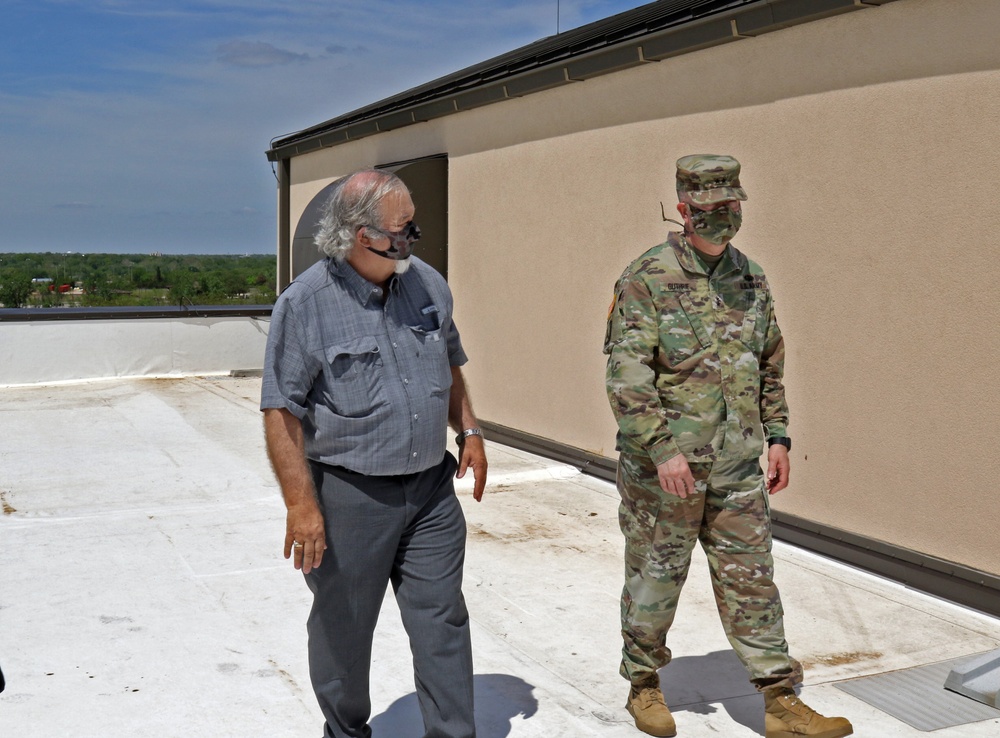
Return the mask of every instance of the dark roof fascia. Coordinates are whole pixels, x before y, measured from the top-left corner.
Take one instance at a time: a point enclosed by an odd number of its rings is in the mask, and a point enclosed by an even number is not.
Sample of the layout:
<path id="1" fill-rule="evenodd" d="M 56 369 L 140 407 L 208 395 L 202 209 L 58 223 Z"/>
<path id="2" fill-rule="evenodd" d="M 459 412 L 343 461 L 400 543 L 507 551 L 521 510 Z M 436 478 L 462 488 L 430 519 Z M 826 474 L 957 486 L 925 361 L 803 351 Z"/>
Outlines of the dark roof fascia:
<path id="1" fill-rule="evenodd" d="M 593 23 L 543 39 L 295 133 L 273 139 L 266 158 L 276 161 L 461 111 L 685 53 L 842 13 L 887 3 L 895 0 L 659 0 Z"/>

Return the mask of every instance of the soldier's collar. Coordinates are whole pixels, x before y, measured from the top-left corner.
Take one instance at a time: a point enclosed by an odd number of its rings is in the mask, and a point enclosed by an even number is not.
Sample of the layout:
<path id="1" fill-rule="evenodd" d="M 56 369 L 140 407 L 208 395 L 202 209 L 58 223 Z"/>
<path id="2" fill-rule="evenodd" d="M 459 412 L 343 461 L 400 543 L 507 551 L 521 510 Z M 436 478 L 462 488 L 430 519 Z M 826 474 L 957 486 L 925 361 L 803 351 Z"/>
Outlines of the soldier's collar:
<path id="1" fill-rule="evenodd" d="M 718 277 L 741 268 L 740 261 L 741 254 L 731 243 L 727 245 L 722 255 L 722 259 L 716 266 L 711 275 L 706 270 L 701 261 L 696 255 L 696 250 L 681 233 L 671 232 L 668 239 L 675 251 L 680 265 L 687 271 L 704 276 L 713 276 Z"/>

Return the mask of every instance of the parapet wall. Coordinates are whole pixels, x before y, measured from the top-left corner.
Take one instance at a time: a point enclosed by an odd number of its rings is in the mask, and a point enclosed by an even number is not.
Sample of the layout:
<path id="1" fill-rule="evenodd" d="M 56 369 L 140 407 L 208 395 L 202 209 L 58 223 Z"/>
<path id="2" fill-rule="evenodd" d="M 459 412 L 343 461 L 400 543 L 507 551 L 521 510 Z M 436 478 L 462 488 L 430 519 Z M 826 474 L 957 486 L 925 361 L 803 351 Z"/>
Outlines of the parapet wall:
<path id="1" fill-rule="evenodd" d="M 249 315 L 224 317 L 188 317 L 116 319 L 0 321 L 0 386 L 25 385 L 119 377 L 169 377 L 259 371 L 263 365 L 264 351 L 270 320 L 267 316 Z"/>

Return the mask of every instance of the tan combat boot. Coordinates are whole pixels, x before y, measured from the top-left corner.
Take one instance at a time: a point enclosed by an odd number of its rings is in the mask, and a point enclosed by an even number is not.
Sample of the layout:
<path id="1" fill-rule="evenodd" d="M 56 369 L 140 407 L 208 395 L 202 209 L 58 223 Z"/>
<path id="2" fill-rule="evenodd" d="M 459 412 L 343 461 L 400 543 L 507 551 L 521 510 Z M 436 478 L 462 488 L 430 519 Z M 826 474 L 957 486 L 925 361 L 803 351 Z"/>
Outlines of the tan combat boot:
<path id="1" fill-rule="evenodd" d="M 765 705 L 765 738 L 799 738 L 804 735 L 813 738 L 840 738 L 853 734 L 853 727 L 849 721 L 844 717 L 826 718 L 807 706 L 789 689 L 774 689 L 764 691 Z"/>
<path id="2" fill-rule="evenodd" d="M 650 735 L 661 737 L 669 737 L 677 735 L 675 722 L 665 702 L 657 680 L 652 680 L 641 684 L 633 684 L 626 705 L 627 710 L 634 717 L 636 728 Z"/>

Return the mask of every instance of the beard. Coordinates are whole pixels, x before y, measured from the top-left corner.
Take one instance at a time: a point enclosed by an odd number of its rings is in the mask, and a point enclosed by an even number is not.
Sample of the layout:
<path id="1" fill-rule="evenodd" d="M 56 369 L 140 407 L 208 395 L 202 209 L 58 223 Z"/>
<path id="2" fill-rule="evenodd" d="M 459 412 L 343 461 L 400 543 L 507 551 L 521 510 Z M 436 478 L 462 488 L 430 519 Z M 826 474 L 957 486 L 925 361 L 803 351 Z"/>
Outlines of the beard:
<path id="1" fill-rule="evenodd" d="M 409 268 L 411 264 L 409 256 L 408 258 L 396 261 L 394 269 L 394 274 L 404 274 Z"/>

